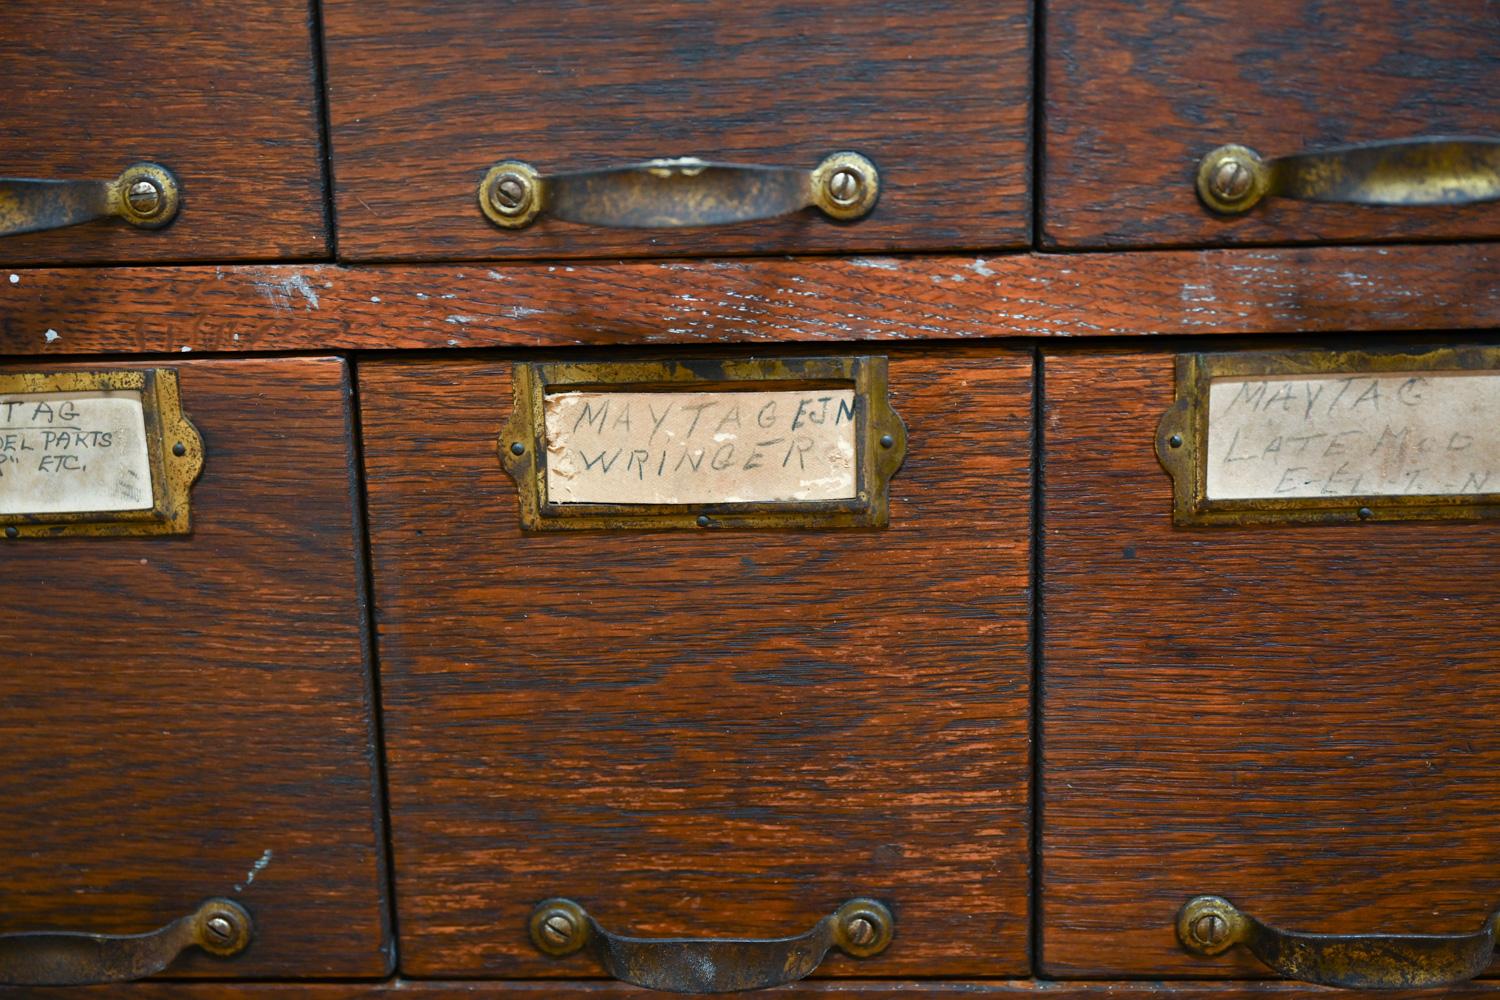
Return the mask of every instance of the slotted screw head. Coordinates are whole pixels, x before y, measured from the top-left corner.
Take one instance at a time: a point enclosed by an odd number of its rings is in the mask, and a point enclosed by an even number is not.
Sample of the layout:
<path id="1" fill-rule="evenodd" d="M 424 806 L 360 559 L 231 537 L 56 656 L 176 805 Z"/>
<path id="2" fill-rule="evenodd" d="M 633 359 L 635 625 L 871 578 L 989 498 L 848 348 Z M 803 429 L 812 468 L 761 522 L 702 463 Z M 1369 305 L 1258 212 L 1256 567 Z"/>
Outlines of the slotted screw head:
<path id="1" fill-rule="evenodd" d="M 228 943 L 234 935 L 234 928 L 231 922 L 224 916 L 213 916 L 206 922 L 205 929 L 208 935 L 220 943 Z"/>
<path id="2" fill-rule="evenodd" d="M 1192 923 L 1192 932 L 1195 938 L 1204 945 L 1211 946 L 1216 945 L 1222 942 L 1227 932 L 1227 923 L 1220 914 L 1208 912 Z"/>
<path id="3" fill-rule="evenodd" d="M 877 930 L 869 919 L 863 916 L 857 916 L 849 922 L 846 931 L 849 941 L 856 946 L 866 947 L 875 940 L 877 935 Z"/>
<path id="4" fill-rule="evenodd" d="M 528 183 L 517 174 L 504 174 L 496 182 L 492 190 L 491 201 L 498 210 L 507 214 L 516 214 L 524 207 L 528 193 Z"/>
<path id="5" fill-rule="evenodd" d="M 848 168 L 841 168 L 833 173 L 828 181 L 830 198 L 841 204 L 850 204 L 858 200 L 864 182 L 858 173 Z"/>
<path id="6" fill-rule="evenodd" d="M 542 923 L 541 930 L 549 942 L 557 946 L 565 945 L 573 937 L 576 928 L 572 919 L 564 913 L 555 913 L 548 916 Z"/>
<path id="7" fill-rule="evenodd" d="M 157 213 L 161 209 L 163 201 L 161 189 L 154 183 L 148 180 L 142 179 L 134 182 L 127 191 L 126 199 L 131 209 L 142 217 L 149 217 Z"/>
<path id="8" fill-rule="evenodd" d="M 1211 179 L 1211 183 L 1215 194 L 1226 201 L 1234 201 L 1244 196 L 1249 190 L 1253 181 L 1252 172 L 1246 165 L 1235 159 L 1227 159 L 1215 169 Z"/>

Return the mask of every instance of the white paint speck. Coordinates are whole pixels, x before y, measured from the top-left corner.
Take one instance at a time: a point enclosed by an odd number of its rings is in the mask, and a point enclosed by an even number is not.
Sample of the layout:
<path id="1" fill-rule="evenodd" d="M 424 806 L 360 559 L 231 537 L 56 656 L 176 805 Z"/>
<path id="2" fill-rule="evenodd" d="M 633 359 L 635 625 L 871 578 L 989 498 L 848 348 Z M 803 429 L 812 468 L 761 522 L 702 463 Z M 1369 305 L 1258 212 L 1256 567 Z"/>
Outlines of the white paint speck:
<path id="1" fill-rule="evenodd" d="M 465 324 L 478 321 L 476 317 L 459 314 L 454 314 L 446 317 L 445 322 L 452 324 Z"/>
<path id="2" fill-rule="evenodd" d="M 506 310 L 506 314 L 510 317 L 516 319 L 523 319 L 530 316 L 542 315 L 542 310 L 517 305 L 511 307 Z"/>
<path id="3" fill-rule="evenodd" d="M 251 279 L 252 283 L 273 307 L 280 310 L 290 311 L 294 294 L 302 297 L 306 312 L 319 308 L 319 297 L 316 291 L 300 271 L 285 275 L 279 268 L 247 269 L 250 273 L 259 276 Z M 323 287 L 332 287 L 330 282 Z"/>
<path id="4" fill-rule="evenodd" d="M 18 274 L 13 273 L 9 275 L 9 281 L 12 285 L 19 284 L 20 278 Z"/>
<path id="5" fill-rule="evenodd" d="M 455 347 L 459 345 L 459 341 L 455 339 L 448 339 L 446 344 L 450 347 Z"/>
<path id="6" fill-rule="evenodd" d="M 380 296 L 370 296 L 370 302 L 375 303 L 380 303 L 381 301 Z"/>
<path id="7" fill-rule="evenodd" d="M 426 300 L 430 297 L 425 293 L 418 292 L 415 297 L 421 300 Z"/>
<path id="8" fill-rule="evenodd" d="M 190 353 L 193 349 L 189 346 L 183 346 L 180 350 L 181 353 Z"/>
<path id="9" fill-rule="evenodd" d="M 893 271 L 898 270 L 899 265 L 894 259 L 866 258 L 851 258 L 849 263 L 855 267 Z"/>
<path id="10" fill-rule="evenodd" d="M 257 876 L 269 866 L 273 856 L 273 851 L 267 848 L 259 859 L 255 861 L 247 873 L 244 883 L 235 885 L 236 892 L 242 892 L 244 888 L 252 884 Z"/>
<path id="11" fill-rule="evenodd" d="M 968 268 L 975 273 L 985 277 L 994 276 L 996 272 L 991 268 L 987 266 L 987 261 L 981 258 L 975 260 Z"/>
<path id="12" fill-rule="evenodd" d="M 487 271 L 488 276 L 492 279 L 497 281 L 508 280 L 507 276 L 495 270 L 492 269 Z"/>
<path id="13" fill-rule="evenodd" d="M 236 333 L 232 335 L 233 341 L 238 342 L 240 339 L 240 334 Z"/>
<path id="14" fill-rule="evenodd" d="M 54 329 L 48 329 L 46 330 L 44 335 L 46 343 L 50 344 L 55 342 L 60 339 L 60 334 Z"/>

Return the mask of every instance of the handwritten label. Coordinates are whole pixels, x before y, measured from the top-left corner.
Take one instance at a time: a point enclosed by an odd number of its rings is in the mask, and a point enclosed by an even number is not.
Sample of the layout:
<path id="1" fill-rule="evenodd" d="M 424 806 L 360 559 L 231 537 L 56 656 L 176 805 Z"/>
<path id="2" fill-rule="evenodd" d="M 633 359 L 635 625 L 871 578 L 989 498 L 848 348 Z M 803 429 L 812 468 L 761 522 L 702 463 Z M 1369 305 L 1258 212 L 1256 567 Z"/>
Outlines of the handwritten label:
<path id="1" fill-rule="evenodd" d="M 135 511 L 154 507 L 141 393 L 134 391 L 114 390 L 0 395 L 0 514 L 48 514 Z"/>
<path id="2" fill-rule="evenodd" d="M 733 392 L 557 392 L 544 396 L 547 449 L 547 494 L 553 503 L 682 504 L 836 500 L 856 497 L 856 403 L 854 390 L 821 389 L 801 391 Z"/>
<path id="3" fill-rule="evenodd" d="M 1423 495 L 1470 495 L 1500 492 L 1500 372 L 1412 372 L 1395 374 L 1217 379 L 1210 385 L 1206 493 L 1209 499 L 1245 499 Z"/>

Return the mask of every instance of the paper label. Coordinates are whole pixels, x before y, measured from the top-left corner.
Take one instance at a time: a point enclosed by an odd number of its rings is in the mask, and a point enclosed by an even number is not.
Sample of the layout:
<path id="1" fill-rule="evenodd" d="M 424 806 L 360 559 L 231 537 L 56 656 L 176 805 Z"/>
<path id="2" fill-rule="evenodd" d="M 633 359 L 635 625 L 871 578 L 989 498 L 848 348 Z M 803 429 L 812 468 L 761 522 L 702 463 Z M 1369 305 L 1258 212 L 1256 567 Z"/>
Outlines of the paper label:
<path id="1" fill-rule="evenodd" d="M 138 390 L 93 391 L 0 394 L 0 514 L 51 514 L 136 511 L 154 507 L 142 398 Z"/>
<path id="2" fill-rule="evenodd" d="M 700 504 L 755 502 L 800 502 L 851 499 L 857 496 L 856 399 L 852 388 L 755 392 L 557 392 L 544 396 L 547 449 L 546 488 L 551 503 Z"/>
<path id="3" fill-rule="evenodd" d="M 1500 492 L 1500 372 L 1410 372 L 1320 377 L 1290 376 L 1215 379 L 1210 386 L 1205 497 L 1223 500 L 1416 495 L 1471 495 Z"/>

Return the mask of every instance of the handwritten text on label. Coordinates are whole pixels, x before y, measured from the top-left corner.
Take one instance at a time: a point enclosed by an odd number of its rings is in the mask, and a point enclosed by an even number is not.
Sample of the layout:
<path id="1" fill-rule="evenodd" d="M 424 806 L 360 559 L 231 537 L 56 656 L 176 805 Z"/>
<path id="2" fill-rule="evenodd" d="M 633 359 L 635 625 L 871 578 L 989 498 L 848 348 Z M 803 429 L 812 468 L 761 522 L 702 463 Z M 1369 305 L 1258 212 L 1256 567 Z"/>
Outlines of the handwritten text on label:
<path id="1" fill-rule="evenodd" d="M 856 497 L 856 398 L 852 389 L 818 389 L 758 392 L 558 392 L 544 396 L 547 443 L 547 491 L 550 502 L 676 504 L 838 500 Z"/>
<path id="2" fill-rule="evenodd" d="M 1500 492 L 1500 372 L 1414 372 L 1389 374 L 1216 379 L 1210 386 L 1206 492 L 1208 499 L 1249 499 L 1421 495 L 1470 495 Z"/>
<path id="3" fill-rule="evenodd" d="M 120 390 L 0 395 L 0 514 L 46 514 L 133 511 L 154 507 L 142 401 L 140 392 Z"/>

